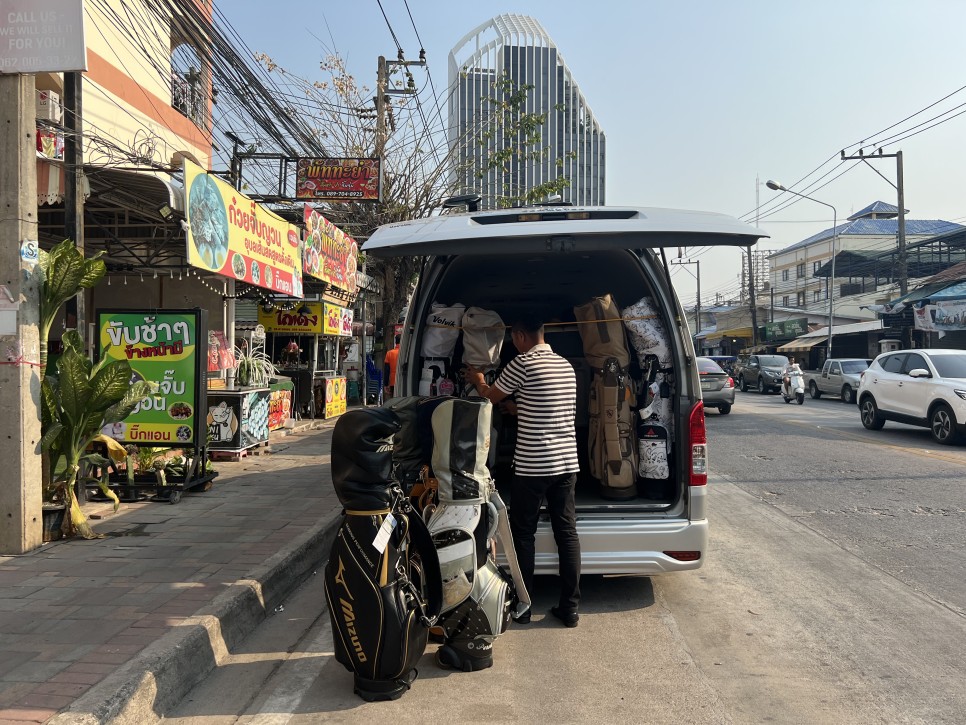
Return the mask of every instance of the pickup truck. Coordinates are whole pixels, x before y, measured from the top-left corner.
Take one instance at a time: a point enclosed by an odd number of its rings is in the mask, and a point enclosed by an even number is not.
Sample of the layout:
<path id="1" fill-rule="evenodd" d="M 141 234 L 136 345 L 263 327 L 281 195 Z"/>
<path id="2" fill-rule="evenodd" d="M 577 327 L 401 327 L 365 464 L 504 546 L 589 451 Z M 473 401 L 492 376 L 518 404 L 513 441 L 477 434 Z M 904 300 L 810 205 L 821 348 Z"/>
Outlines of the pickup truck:
<path id="1" fill-rule="evenodd" d="M 845 403 L 854 404 L 861 374 L 868 368 L 873 360 L 856 358 L 833 358 L 826 360 L 821 371 L 805 371 L 805 385 L 813 399 L 818 399 L 824 394 L 840 396 Z"/>

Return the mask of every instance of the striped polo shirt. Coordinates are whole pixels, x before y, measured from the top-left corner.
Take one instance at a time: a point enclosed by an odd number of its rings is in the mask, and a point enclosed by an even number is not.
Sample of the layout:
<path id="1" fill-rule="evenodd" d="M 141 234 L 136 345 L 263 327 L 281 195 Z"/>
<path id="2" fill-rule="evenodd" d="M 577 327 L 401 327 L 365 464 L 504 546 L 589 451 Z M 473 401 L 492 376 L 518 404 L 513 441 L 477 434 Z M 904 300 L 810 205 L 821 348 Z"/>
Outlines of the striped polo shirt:
<path id="1" fill-rule="evenodd" d="M 495 382 L 495 386 L 508 395 L 515 394 L 518 410 L 518 430 L 513 462 L 516 474 L 523 476 L 541 476 L 573 473 L 579 471 L 575 430 L 576 394 L 576 377 L 573 367 L 566 359 L 554 353 L 548 344 L 537 344 L 528 352 L 518 355 L 511 360 Z"/>

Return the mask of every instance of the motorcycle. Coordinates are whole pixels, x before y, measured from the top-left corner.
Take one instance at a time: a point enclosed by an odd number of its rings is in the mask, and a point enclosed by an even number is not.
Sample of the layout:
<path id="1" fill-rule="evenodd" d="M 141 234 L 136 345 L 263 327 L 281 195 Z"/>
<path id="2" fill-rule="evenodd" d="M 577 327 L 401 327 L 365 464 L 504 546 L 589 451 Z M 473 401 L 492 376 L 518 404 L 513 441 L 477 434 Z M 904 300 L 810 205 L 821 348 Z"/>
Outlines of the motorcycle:
<path id="1" fill-rule="evenodd" d="M 799 369 L 794 369 L 783 376 L 783 383 L 781 389 L 781 394 L 783 399 L 786 404 L 794 400 L 800 405 L 804 404 L 805 398 L 804 373 Z"/>

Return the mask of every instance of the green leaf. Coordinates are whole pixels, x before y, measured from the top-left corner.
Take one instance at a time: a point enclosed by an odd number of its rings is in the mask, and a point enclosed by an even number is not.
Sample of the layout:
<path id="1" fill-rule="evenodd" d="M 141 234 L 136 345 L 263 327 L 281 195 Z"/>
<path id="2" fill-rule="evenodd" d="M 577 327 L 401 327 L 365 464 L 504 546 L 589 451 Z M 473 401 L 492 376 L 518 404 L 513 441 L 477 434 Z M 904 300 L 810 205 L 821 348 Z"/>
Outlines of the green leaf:
<path id="1" fill-rule="evenodd" d="M 45 431 L 40 441 L 40 450 L 48 450 L 60 435 L 64 428 L 62 424 L 58 421 L 50 425 Z"/>
<path id="2" fill-rule="evenodd" d="M 57 308 L 77 293 L 85 272 L 85 259 L 81 253 L 70 240 L 65 240 L 51 251 L 41 303 L 43 306 Z"/>
<path id="3" fill-rule="evenodd" d="M 47 375 L 41 383 L 41 401 L 42 427 L 45 429 L 55 423 L 60 423 L 60 405 L 57 390 L 58 380 L 55 376 Z"/>
<path id="4" fill-rule="evenodd" d="M 60 403 L 64 412 L 73 424 L 79 424 L 87 411 L 87 404 L 90 397 L 90 389 L 88 377 L 88 367 L 89 363 L 84 356 L 68 345 L 69 333 L 65 338 L 65 351 L 58 361 Z"/>
<path id="5" fill-rule="evenodd" d="M 129 362 L 119 360 L 108 363 L 95 374 L 90 383 L 90 391 L 89 408 L 93 411 L 103 411 L 123 399 L 129 388 L 132 373 Z"/>
<path id="6" fill-rule="evenodd" d="M 83 274 L 79 283 L 80 287 L 86 289 L 92 288 L 103 278 L 106 273 L 106 264 L 98 258 L 104 252 L 99 252 L 95 257 L 87 259 L 85 262 Z"/>
<path id="7" fill-rule="evenodd" d="M 130 414 L 141 400 L 152 393 L 152 386 L 144 381 L 139 381 L 130 388 L 122 399 L 110 407 L 104 412 L 103 421 L 105 425 L 123 420 Z"/>

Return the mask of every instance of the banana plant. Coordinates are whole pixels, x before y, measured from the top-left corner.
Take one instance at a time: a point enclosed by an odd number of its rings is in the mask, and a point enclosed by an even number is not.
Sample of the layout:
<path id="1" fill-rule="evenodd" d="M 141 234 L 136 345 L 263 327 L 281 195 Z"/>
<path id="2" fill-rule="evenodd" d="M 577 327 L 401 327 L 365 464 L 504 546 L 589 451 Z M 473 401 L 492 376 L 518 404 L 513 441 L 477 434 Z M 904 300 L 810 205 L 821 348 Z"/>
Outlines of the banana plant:
<path id="1" fill-rule="evenodd" d="M 46 375 L 41 384 L 43 428 L 45 432 L 41 440 L 41 448 L 49 453 L 54 464 L 52 480 L 45 498 L 62 501 L 66 505 L 68 513 L 64 518 L 64 535 L 71 536 L 78 534 L 84 538 L 96 538 L 74 494 L 75 485 L 82 476 L 82 472 L 88 465 L 105 467 L 106 459 L 87 450 L 105 425 L 121 421 L 132 413 L 138 402 L 152 393 L 152 386 L 143 380 L 131 384 L 132 370 L 127 360 L 112 360 L 105 354 L 97 364 L 92 363 L 84 353 L 82 340 L 77 330 L 68 330 L 63 337 L 64 346 L 63 353 L 57 362 L 57 375 Z M 106 475 L 97 480 L 100 491 L 113 500 L 115 512 L 120 504 L 117 496 L 109 489 Z"/>

